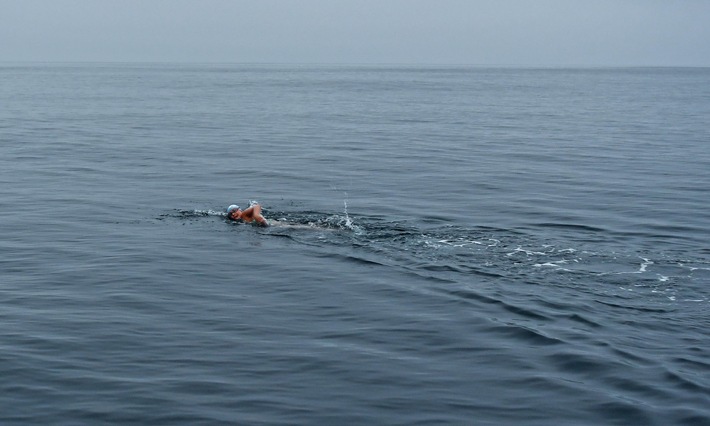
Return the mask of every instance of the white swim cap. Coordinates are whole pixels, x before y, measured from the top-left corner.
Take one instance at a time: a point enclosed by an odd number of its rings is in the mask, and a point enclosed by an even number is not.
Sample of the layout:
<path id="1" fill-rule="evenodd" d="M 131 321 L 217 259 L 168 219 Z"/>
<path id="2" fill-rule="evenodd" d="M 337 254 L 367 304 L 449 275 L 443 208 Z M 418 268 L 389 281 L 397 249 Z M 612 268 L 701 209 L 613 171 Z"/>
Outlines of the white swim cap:
<path id="1" fill-rule="evenodd" d="M 232 213 L 234 211 L 239 209 L 239 206 L 235 204 L 231 204 L 227 209 L 227 213 L 228 215 Z"/>

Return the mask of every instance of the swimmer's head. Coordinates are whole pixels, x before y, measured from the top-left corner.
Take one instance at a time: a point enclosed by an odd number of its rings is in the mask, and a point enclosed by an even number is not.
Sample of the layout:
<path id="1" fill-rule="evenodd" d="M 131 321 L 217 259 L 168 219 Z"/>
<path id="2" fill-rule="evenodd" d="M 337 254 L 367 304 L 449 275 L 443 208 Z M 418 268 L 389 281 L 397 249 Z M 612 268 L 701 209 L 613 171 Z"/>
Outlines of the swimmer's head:
<path id="1" fill-rule="evenodd" d="M 235 204 L 231 204 L 227 209 L 226 214 L 227 212 L 227 217 L 231 218 L 232 214 L 237 211 L 239 210 L 239 206 Z"/>

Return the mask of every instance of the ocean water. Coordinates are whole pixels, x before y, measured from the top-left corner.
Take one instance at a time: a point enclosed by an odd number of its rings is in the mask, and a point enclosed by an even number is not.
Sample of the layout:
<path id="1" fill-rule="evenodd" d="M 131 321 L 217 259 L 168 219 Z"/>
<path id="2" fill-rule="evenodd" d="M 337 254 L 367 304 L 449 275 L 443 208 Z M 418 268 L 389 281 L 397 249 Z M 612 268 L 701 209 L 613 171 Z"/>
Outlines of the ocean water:
<path id="1" fill-rule="evenodd" d="M 453 67 L 97 64 L 5 64 L 0 70 L 0 424 L 247 424 L 710 425 L 710 69 L 648 68 L 550 69 Z M 244 206 L 258 200 L 271 228 L 227 222 L 222 211 L 232 202 Z"/>

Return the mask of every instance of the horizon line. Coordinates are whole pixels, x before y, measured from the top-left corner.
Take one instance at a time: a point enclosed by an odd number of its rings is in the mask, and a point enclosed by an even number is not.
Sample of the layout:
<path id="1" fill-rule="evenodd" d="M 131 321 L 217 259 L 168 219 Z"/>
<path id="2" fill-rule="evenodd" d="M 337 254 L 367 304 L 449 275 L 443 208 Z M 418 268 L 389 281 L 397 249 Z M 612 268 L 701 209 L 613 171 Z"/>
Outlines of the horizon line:
<path id="1" fill-rule="evenodd" d="M 573 68 L 579 69 L 586 68 L 710 68 L 710 65 L 694 65 L 680 64 L 676 65 L 644 64 L 554 64 L 481 63 L 393 62 L 301 62 L 249 61 L 240 62 L 224 61 L 161 61 L 130 60 L 124 61 L 114 60 L 1 60 L 0 65 L 17 64 L 78 65 L 99 65 L 104 64 L 109 65 L 211 65 L 234 66 L 306 66 L 359 67 L 453 67 L 486 68 L 539 68 L 550 69 Z"/>

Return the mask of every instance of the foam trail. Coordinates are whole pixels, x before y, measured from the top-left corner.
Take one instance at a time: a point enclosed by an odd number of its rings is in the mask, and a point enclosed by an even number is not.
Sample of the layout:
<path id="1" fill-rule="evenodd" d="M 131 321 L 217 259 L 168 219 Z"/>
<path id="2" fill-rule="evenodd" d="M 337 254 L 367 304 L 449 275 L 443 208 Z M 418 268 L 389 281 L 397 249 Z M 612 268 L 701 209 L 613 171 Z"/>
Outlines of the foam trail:
<path id="1" fill-rule="evenodd" d="M 226 213 L 221 211 L 217 211 L 210 209 L 205 210 L 201 209 L 195 209 L 193 210 L 178 210 L 178 216 L 185 217 L 200 217 L 209 216 L 226 217 Z"/>
<path id="2" fill-rule="evenodd" d="M 654 264 L 654 262 L 649 260 L 649 259 L 644 258 L 640 258 L 643 260 L 643 264 L 642 262 L 639 269 L 637 272 L 638 273 L 642 273 L 646 272 L 646 268 L 650 265 Z"/>

